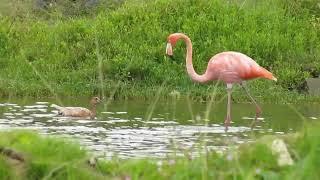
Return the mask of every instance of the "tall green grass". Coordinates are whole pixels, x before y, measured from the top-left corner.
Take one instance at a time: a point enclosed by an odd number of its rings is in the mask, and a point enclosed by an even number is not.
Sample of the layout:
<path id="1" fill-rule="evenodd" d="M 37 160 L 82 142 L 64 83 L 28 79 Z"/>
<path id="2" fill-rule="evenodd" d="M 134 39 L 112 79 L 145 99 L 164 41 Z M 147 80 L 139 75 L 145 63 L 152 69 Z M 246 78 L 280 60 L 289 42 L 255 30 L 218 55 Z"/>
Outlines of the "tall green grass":
<path id="1" fill-rule="evenodd" d="M 45 138 L 30 132 L 21 132 L 2 132 L 2 135 L 0 139 L 0 143 L 2 147 L 8 147 L 16 150 L 25 157 L 25 162 L 20 162 L 23 165 L 15 167 L 19 162 L 11 163 L 6 169 L 2 170 L 1 164 L 11 159 L 1 155 L 0 170 L 4 172 L 4 175 L 10 171 L 21 171 L 22 173 L 17 175 L 12 173 L 8 175 L 9 179 L 49 179 L 87 179 L 93 178 L 102 179 L 102 175 L 88 170 L 89 166 L 86 166 L 86 160 L 89 160 L 87 153 L 75 143 L 70 141 L 64 141 L 54 138 Z"/>
<path id="2" fill-rule="evenodd" d="M 100 159 L 95 167 L 88 166 L 87 161 L 90 156 L 74 142 L 59 139 L 40 136 L 33 133 L 20 131 L 16 132 L 2 132 L 0 138 L 0 146 L 3 147 L 11 148 L 24 155 L 26 161 L 22 163 L 8 163 L 9 158 L 0 153 L 0 177 L 3 179 L 109 179 L 123 179 L 127 178 L 136 179 L 299 179 L 320 179 L 320 174 L 318 170 L 320 159 L 318 155 L 320 146 L 319 140 L 320 136 L 319 130 L 319 124 L 315 123 L 305 127 L 302 131 L 296 134 L 283 135 L 279 136 L 266 136 L 259 139 L 255 142 L 242 144 L 239 148 L 232 148 L 221 154 L 211 151 L 203 151 L 203 147 L 197 147 L 202 154 L 197 157 L 190 157 L 190 152 L 185 149 L 185 156 L 178 157 L 173 155 L 169 155 L 162 159 L 129 159 L 125 160 L 115 157 L 109 160 Z M 283 139 L 294 162 L 292 166 L 279 166 L 277 163 L 277 155 L 272 153 L 270 145 L 274 138 L 279 138 Z M 16 173 L 20 171 L 24 173 Z"/>
<path id="3" fill-rule="evenodd" d="M 222 51 L 230 50 L 243 52 L 253 58 L 261 65 L 271 70 L 280 81 L 275 85 L 268 81 L 259 81 L 251 83 L 254 94 L 266 94 L 267 98 L 288 100 L 292 96 L 303 99 L 306 97 L 297 95 L 295 91 L 299 90 L 303 85 L 304 79 L 311 74 L 303 67 L 310 66 L 319 70 L 320 44 L 320 31 L 311 11 L 307 11 L 309 6 L 298 5 L 298 1 L 288 2 L 284 0 L 270 1 L 231 1 L 214 0 L 206 1 L 176 0 L 160 0 L 158 1 L 127 1 L 120 7 L 112 11 L 102 11 L 94 16 L 77 16 L 66 18 L 52 18 L 48 20 L 29 18 L 18 20 L 3 16 L 0 21 L 0 91 L 2 95 L 9 95 L 53 96 L 53 94 L 78 96 L 101 93 L 103 86 L 108 96 L 117 87 L 115 97 L 143 97 L 154 96 L 161 84 L 165 83 L 164 95 L 175 89 L 184 93 L 190 92 L 195 97 L 207 98 L 212 91 L 210 87 L 197 85 L 191 82 L 185 71 L 185 50 L 181 42 L 175 49 L 175 57 L 172 59 L 165 57 L 165 49 L 166 37 L 172 32 L 184 32 L 192 38 L 194 49 L 194 65 L 199 74 L 203 72 L 209 59 L 215 54 Z M 224 91 L 224 87 L 220 87 L 218 94 Z M 101 85 L 101 71 L 103 75 L 103 80 Z M 287 91 L 292 89 L 293 93 Z"/>
<path id="4" fill-rule="evenodd" d="M 11 170 L 9 165 L 6 161 L 4 157 L 0 157 L 0 179 L 9 179 L 13 177 L 13 175 L 12 170 Z"/>
<path id="5" fill-rule="evenodd" d="M 76 0 L 78 1 L 70 0 L 17 0 L 2 0 L 0 6 L 0 15 L 11 17 L 15 19 L 38 19 L 47 20 L 62 19 L 75 17 L 91 17 L 98 13 L 102 11 L 111 11 L 118 8 L 125 0 Z"/>

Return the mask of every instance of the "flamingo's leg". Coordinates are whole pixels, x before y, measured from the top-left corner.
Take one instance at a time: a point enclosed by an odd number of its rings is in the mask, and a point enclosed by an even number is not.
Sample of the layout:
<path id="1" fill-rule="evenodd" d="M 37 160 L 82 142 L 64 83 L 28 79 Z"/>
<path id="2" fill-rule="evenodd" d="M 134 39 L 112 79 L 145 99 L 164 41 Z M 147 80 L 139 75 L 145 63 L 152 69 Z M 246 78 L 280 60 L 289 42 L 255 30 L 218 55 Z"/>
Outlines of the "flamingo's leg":
<path id="1" fill-rule="evenodd" d="M 253 129 L 254 128 L 256 123 L 262 112 L 261 108 L 260 107 L 253 97 L 251 95 L 249 92 L 249 91 L 245 83 L 246 82 L 242 82 L 240 85 L 241 85 L 251 100 L 254 104 L 256 109 L 256 115 L 254 120 L 251 124 L 251 129 Z"/>
<path id="2" fill-rule="evenodd" d="M 225 125 L 225 131 L 229 130 L 228 129 L 228 126 L 230 126 L 231 120 L 231 98 L 232 88 L 232 84 L 227 84 L 227 92 L 228 96 L 227 109 L 227 115 L 224 123 Z"/>

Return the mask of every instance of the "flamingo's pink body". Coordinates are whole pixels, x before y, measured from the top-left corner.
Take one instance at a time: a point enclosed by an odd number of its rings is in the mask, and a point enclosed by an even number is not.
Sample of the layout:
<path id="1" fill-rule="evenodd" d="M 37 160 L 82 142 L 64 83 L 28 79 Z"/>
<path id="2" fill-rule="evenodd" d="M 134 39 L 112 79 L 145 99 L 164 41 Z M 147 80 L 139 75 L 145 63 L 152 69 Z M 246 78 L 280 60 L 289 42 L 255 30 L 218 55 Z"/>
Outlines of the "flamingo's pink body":
<path id="1" fill-rule="evenodd" d="M 211 58 L 208 64 L 206 72 L 198 82 L 206 82 L 219 79 L 227 84 L 240 83 L 245 80 L 261 77 L 270 79 L 274 79 L 271 73 L 262 67 L 257 64 L 254 60 L 247 56 L 243 54 L 238 52 L 228 51 L 229 52 L 224 52 L 217 54 Z"/>
<path id="2" fill-rule="evenodd" d="M 185 41 L 187 48 L 186 63 L 187 71 L 192 80 L 196 82 L 202 83 L 206 83 L 214 80 L 218 80 L 222 81 L 227 84 L 228 98 L 227 115 L 225 123 L 227 129 L 230 123 L 231 119 L 230 111 L 231 107 L 231 91 L 233 83 L 239 83 L 245 88 L 246 92 L 256 106 L 256 120 L 261 113 L 261 109 L 249 93 L 243 83 L 244 81 L 256 78 L 264 78 L 277 81 L 273 74 L 257 64 L 253 59 L 244 54 L 237 52 L 230 51 L 226 52 L 222 52 L 217 54 L 211 58 L 209 62 L 206 70 L 203 75 L 198 75 L 195 71 L 193 67 L 192 60 L 192 45 L 191 41 L 187 35 L 180 33 L 173 33 L 168 38 L 168 42 L 166 52 L 169 55 L 173 55 L 172 47 L 174 46 L 179 39 L 183 39 Z"/>

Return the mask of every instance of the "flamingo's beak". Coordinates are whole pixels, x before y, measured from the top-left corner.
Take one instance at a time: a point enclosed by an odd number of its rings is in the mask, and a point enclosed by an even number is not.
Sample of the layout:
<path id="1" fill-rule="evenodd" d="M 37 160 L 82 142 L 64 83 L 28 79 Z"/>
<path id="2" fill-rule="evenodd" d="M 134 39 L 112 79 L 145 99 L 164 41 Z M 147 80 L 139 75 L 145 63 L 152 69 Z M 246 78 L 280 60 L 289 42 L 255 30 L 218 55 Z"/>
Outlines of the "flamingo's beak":
<path id="1" fill-rule="evenodd" d="M 170 56 L 174 55 L 173 54 L 173 52 L 171 43 L 167 43 L 166 50 L 166 54 Z"/>

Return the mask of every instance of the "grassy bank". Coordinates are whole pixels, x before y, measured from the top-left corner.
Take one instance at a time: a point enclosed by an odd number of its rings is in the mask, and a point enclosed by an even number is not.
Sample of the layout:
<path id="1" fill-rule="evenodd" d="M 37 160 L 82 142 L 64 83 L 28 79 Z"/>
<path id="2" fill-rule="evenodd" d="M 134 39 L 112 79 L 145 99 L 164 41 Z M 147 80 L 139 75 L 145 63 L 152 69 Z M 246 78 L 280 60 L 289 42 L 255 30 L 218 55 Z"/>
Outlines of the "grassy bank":
<path id="1" fill-rule="evenodd" d="M 173 90 L 177 90 L 185 94 L 190 94 L 194 97 L 207 99 L 212 92 L 213 86 L 193 84 L 185 72 L 185 50 L 182 43 L 178 44 L 174 58 L 170 59 L 164 56 L 165 51 L 166 37 L 173 32 L 183 32 L 189 35 L 193 41 L 194 49 L 194 67 L 201 74 L 204 70 L 210 57 L 219 52 L 226 50 L 240 51 L 252 57 L 261 65 L 271 70 L 279 80 L 276 84 L 265 80 L 260 80 L 251 83 L 251 88 L 255 96 L 261 96 L 260 101 L 280 101 L 319 100 L 319 98 L 307 96 L 296 92 L 304 89 L 304 79 L 319 69 L 320 45 L 320 35 L 318 15 L 313 11 L 313 1 L 309 1 L 311 6 L 299 0 L 295 1 L 278 0 L 271 3 L 267 1 L 245 1 L 230 1 L 214 0 L 209 1 L 161 0 L 152 2 L 134 1 L 128 1 L 117 8 L 98 11 L 94 14 L 78 16 L 64 16 L 60 14 L 47 17 L 38 16 L 15 18 L 3 14 L 0 20 L 0 92 L 2 96 L 12 95 L 29 96 L 52 96 L 56 95 L 81 96 L 96 94 L 115 95 L 115 97 L 153 97 L 161 90 L 160 95 L 166 96 Z M 224 95 L 225 88 L 221 85 L 218 90 L 218 95 Z M 239 93 L 234 97 L 244 99 L 243 95 Z"/>
<path id="2" fill-rule="evenodd" d="M 277 162 L 277 154 L 272 153 L 269 144 L 276 136 L 264 137 L 254 143 L 241 145 L 238 149 L 232 149 L 222 154 L 218 154 L 214 152 L 208 152 L 196 158 L 190 158 L 188 150 L 185 150 L 185 157 L 180 157 L 170 156 L 160 160 L 151 159 L 129 160 L 123 160 L 115 158 L 107 161 L 102 159 L 98 160 L 94 166 L 88 164 L 89 154 L 87 153 L 76 144 L 66 140 L 62 140 L 54 138 L 44 137 L 28 132 L 2 132 L 0 138 L 0 148 L 5 147 L 19 153 L 24 159 L 24 161 L 18 161 L 7 155 L 0 153 L 0 179 L 7 179 L 107 179 L 194 179 L 303 179 L 319 179 L 320 177 L 318 170 L 320 160 L 318 154 L 320 146 L 319 140 L 320 134 L 318 130 L 319 125 L 313 124 L 313 126 L 304 128 L 304 130 L 297 134 L 277 136 L 277 138 L 284 139 L 294 163 L 290 166 L 279 166 Z"/>

